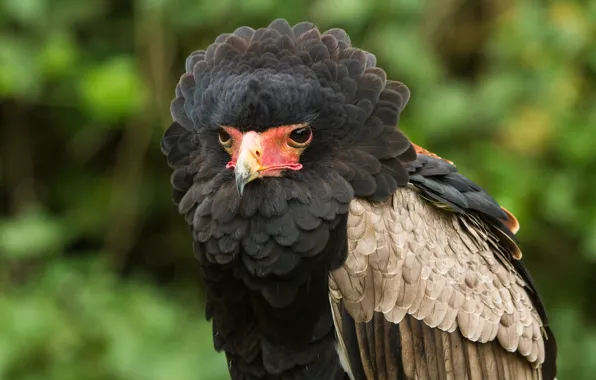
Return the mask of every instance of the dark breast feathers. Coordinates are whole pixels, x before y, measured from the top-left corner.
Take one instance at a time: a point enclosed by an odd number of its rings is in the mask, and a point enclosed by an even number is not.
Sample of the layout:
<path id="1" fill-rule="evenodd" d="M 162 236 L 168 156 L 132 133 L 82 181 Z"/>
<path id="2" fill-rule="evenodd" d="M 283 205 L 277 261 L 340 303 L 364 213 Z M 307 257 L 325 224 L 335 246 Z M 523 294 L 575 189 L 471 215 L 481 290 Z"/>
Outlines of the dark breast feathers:
<path id="1" fill-rule="evenodd" d="M 339 341 L 338 350 L 353 379 L 554 379 L 556 348 L 554 338 L 547 325 L 544 309 L 528 274 L 514 257 L 519 253 L 513 241 L 513 234 L 507 232 L 502 221 L 508 217 L 487 193 L 457 172 L 454 166 L 439 158 L 421 155 L 409 166 L 412 184 L 407 188 L 398 189 L 389 200 L 382 202 L 355 200 L 351 203 L 348 221 L 348 255 L 345 265 L 330 274 L 330 295 Z"/>
<path id="2" fill-rule="evenodd" d="M 411 93 L 404 84 L 389 79 L 372 54 L 353 47 L 346 32 L 337 28 L 322 33 L 308 21 L 291 27 L 285 20 L 276 20 L 266 28 L 239 27 L 233 33 L 220 35 L 206 50 L 197 51 L 187 59 L 186 72 L 181 76 L 171 108 L 174 123 L 165 133 L 161 146 L 173 170 L 173 199 L 189 224 L 205 287 L 208 318 L 212 319 L 215 349 L 226 353 L 232 379 L 338 379 L 345 380 L 344 367 L 354 379 L 417 379 L 554 378 L 556 349 L 540 299 L 519 259 L 521 255 L 510 228 L 512 220 L 486 192 L 458 173 L 452 164 L 412 145 L 396 126 Z M 300 156 L 301 170 L 251 182 L 240 198 L 233 170 L 226 169 L 231 157 L 217 139 L 222 125 L 257 133 L 299 123 L 308 123 L 313 133 L 312 142 Z M 337 335 L 343 366 L 335 352 Z"/>

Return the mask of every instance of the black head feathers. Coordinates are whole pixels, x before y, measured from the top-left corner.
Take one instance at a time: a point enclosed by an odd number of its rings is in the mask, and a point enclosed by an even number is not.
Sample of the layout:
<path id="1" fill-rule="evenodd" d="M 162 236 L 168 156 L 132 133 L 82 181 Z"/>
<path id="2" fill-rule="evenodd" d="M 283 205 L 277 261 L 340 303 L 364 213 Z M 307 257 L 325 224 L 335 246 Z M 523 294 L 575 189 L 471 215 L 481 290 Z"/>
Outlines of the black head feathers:
<path id="1" fill-rule="evenodd" d="M 408 177 L 404 164 L 416 158 L 414 150 L 406 137 L 396 128 L 400 113 L 408 102 L 410 90 L 400 82 L 388 81 L 383 70 L 375 66 L 376 58 L 370 53 L 352 47 L 349 37 L 342 29 L 332 29 L 321 34 L 313 23 L 303 22 L 291 27 L 283 18 L 273 22 L 266 28 L 255 30 L 248 27 L 240 27 L 230 34 L 222 34 L 207 49 L 191 53 L 186 62 L 186 73 L 181 77 L 171 109 L 175 124 L 166 134 L 163 146 L 173 167 L 198 150 L 203 141 L 203 132 L 216 129 L 220 125 L 232 125 L 244 129 L 262 130 L 279 125 L 306 122 L 312 126 L 315 136 L 310 154 L 305 154 L 304 161 L 323 161 L 341 171 L 351 184 L 356 196 L 377 200 L 385 198 L 399 186 L 406 185 Z M 206 137 L 204 144 L 212 144 Z"/>
<path id="2" fill-rule="evenodd" d="M 415 159 L 416 153 L 410 142 L 397 128 L 400 113 L 408 102 L 410 90 L 402 83 L 388 80 L 384 71 L 376 66 L 376 57 L 370 53 L 353 47 L 344 30 L 334 29 L 321 33 L 312 23 L 304 22 L 291 27 L 285 20 L 276 20 L 267 27 L 256 30 L 242 26 L 230 34 L 222 34 L 207 49 L 191 53 L 186 62 L 186 72 L 181 76 L 171 108 L 174 123 L 165 133 L 161 146 L 174 170 L 172 178 L 175 201 L 193 229 L 195 241 L 202 245 L 201 255 L 210 262 L 226 263 L 234 259 L 239 251 L 246 253 L 242 258 L 250 272 L 260 277 L 270 274 L 283 275 L 300 263 L 299 257 L 312 257 L 324 251 L 329 237 L 345 217 L 349 203 L 355 196 L 374 200 L 386 199 L 400 186 L 408 184 L 407 163 Z M 218 145 L 217 132 L 221 125 L 260 132 L 272 127 L 305 122 L 312 127 L 313 141 L 300 157 L 301 170 L 289 172 L 280 177 L 257 180 L 248 185 L 242 198 L 235 192 L 233 171 L 224 168 L 230 156 Z"/>

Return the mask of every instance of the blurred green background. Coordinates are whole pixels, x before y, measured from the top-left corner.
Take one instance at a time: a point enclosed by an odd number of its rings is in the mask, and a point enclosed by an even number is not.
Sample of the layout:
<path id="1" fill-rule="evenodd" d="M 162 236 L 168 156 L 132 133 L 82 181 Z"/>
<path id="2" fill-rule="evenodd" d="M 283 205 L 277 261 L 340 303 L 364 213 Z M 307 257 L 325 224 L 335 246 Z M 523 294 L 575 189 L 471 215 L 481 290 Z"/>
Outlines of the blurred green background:
<path id="1" fill-rule="evenodd" d="M 159 148 L 160 136 L 170 122 L 169 107 L 186 55 L 241 25 L 266 26 L 273 18 L 284 17 L 293 23 L 304 20 L 316 22 L 321 28 L 342 27 L 350 32 L 353 43 L 374 53 L 391 78 L 402 80 L 411 88 L 413 95 L 400 124 L 413 140 L 456 162 L 461 170 L 486 188 L 520 219 L 524 258 L 544 298 L 560 346 L 560 379 L 592 379 L 596 369 L 596 302 L 596 190 L 596 2 L 511 0 L 330 0 L 312 1 L 290 0 L 0 0 L 0 91 L 1 103 L 0 166 L 0 379 L 99 380 L 212 380 L 228 378 L 224 358 L 213 352 L 210 325 L 204 321 L 200 284 L 187 228 L 170 201 L 169 170 Z"/>

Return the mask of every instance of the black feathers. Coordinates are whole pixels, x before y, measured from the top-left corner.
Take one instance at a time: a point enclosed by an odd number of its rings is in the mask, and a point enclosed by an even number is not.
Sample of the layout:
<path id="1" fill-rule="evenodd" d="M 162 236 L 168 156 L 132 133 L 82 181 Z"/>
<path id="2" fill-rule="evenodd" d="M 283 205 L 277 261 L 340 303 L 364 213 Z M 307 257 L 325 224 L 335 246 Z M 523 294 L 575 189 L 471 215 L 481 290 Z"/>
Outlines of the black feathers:
<path id="1" fill-rule="evenodd" d="M 230 34 L 222 34 L 205 50 L 196 51 L 188 57 L 171 106 L 174 123 L 163 136 L 162 149 L 174 171 L 171 180 L 174 190 L 174 200 L 190 225 L 195 243 L 195 252 L 206 278 L 210 315 L 215 319 L 214 330 L 216 347 L 227 351 L 232 377 L 265 378 L 267 373 L 298 378 L 328 379 L 343 375 L 337 362 L 327 292 L 327 272 L 343 263 L 347 251 L 346 216 L 350 202 L 357 196 L 380 201 L 408 182 L 407 163 L 415 159 L 414 147 L 396 126 L 409 97 L 409 90 L 402 83 L 387 80 L 386 72 L 377 67 L 374 55 L 351 46 L 350 38 L 343 30 L 335 29 L 322 33 L 313 24 L 306 22 L 291 27 L 285 20 L 276 20 L 266 28 L 240 27 Z M 242 131 L 262 132 L 273 127 L 306 122 L 312 129 L 312 141 L 300 156 L 301 170 L 256 180 L 247 185 L 241 198 L 236 190 L 233 171 L 225 167 L 231 156 L 217 143 L 220 126 L 229 126 Z M 229 316 L 237 307 L 243 319 Z M 280 351 L 279 343 L 289 345 Z"/>
<path id="2" fill-rule="evenodd" d="M 478 213 L 493 220 L 507 220 L 507 216 L 502 210 L 496 201 L 484 190 L 479 186 L 458 172 L 455 166 L 441 159 L 422 154 L 418 154 L 417 160 L 408 164 L 408 171 L 410 174 L 410 181 L 422 191 L 422 195 L 429 199 L 446 205 L 455 211 L 462 213 L 473 211 Z"/>
<path id="3" fill-rule="evenodd" d="M 456 167 L 443 160 L 416 152 L 410 141 L 396 126 L 411 93 L 403 83 L 389 80 L 371 53 L 353 47 L 346 32 L 336 28 L 323 33 L 306 21 L 292 27 L 284 20 L 275 20 L 266 28 L 240 27 L 230 34 L 222 34 L 207 49 L 194 52 L 187 59 L 171 105 L 173 122 L 162 138 L 162 148 L 172 169 L 173 199 L 190 226 L 206 292 L 208 318 L 212 319 L 215 348 L 226 352 L 232 379 L 348 379 L 339 364 L 328 292 L 328 273 L 344 264 L 347 253 L 347 212 L 355 196 L 376 202 L 387 199 L 398 188 L 412 183 L 421 195 L 438 206 L 455 212 L 475 214 L 487 220 L 513 241 L 514 235 L 500 222 L 508 219 L 497 203 L 484 190 L 457 172 Z M 309 124 L 313 138 L 299 155 L 301 169 L 282 172 L 276 177 L 257 178 L 245 187 L 242 198 L 236 188 L 234 171 L 227 167 L 233 155 L 218 143 L 220 127 L 233 127 L 238 134 L 250 131 L 263 132 L 271 128 L 293 124 Z M 389 323 L 377 313 L 369 326 L 356 322 L 343 310 L 343 336 L 348 347 L 364 340 L 369 350 L 349 352 L 356 378 L 372 377 L 403 378 L 401 351 L 400 327 Z M 513 264 L 533 290 L 530 278 L 514 259 Z M 553 340 L 546 349 L 548 357 L 555 355 Z M 408 317 L 413 331 L 417 330 L 418 322 Z M 547 321 L 543 309 L 539 306 L 540 317 Z M 419 350 L 424 340 L 414 342 Z"/>
<path id="4" fill-rule="evenodd" d="M 175 122 L 166 132 L 161 147 L 176 170 L 172 178 L 175 201 L 192 226 L 196 240 L 205 244 L 207 262 L 218 263 L 231 261 L 244 252 L 243 261 L 252 274 L 266 276 L 272 273 L 287 273 L 300 262 L 299 256 L 310 257 L 324 248 L 330 230 L 336 227 L 338 217 L 347 212 L 349 202 L 356 196 L 377 200 L 385 199 L 399 186 L 405 186 L 409 180 L 405 164 L 415 158 L 414 150 L 408 139 L 396 128 L 399 116 L 409 97 L 409 90 L 402 83 L 388 81 L 385 72 L 375 66 L 376 60 L 372 54 L 350 46 L 350 39 L 343 30 L 333 29 L 322 34 L 310 23 L 301 23 L 291 27 L 283 20 L 275 20 L 269 27 L 256 30 L 248 27 L 237 28 L 232 34 L 223 34 L 204 51 L 193 52 L 186 62 L 186 73 L 181 77 L 171 109 Z M 229 125 L 242 130 L 263 131 L 273 126 L 309 122 L 313 132 L 312 142 L 300 158 L 304 169 L 278 178 L 268 178 L 251 182 L 241 200 L 233 185 L 233 173 L 224 167 L 230 156 L 218 146 L 216 132 L 220 125 Z M 284 247 L 296 247 L 297 258 L 280 260 L 285 251 Z M 301 242 L 307 237 L 321 241 Z"/>
<path id="5" fill-rule="evenodd" d="M 172 113 L 176 121 L 186 130 L 204 140 L 207 133 L 220 125 L 232 125 L 242 129 L 263 130 L 274 126 L 308 121 L 312 124 L 315 135 L 310 151 L 305 152 L 304 161 L 332 160 L 333 151 L 362 149 L 381 159 L 399 157 L 390 163 L 397 166 L 414 159 L 413 150 L 407 138 L 394 128 L 409 96 L 408 88 L 398 82 L 387 81 L 386 75 L 382 69 L 374 67 L 376 60 L 372 54 L 350 47 L 350 39 L 343 30 L 333 29 L 322 34 L 310 23 L 300 23 L 292 28 L 283 20 L 276 20 L 269 27 L 256 30 L 246 27 L 239 28 L 231 34 L 222 35 L 205 51 L 194 52 L 186 61 L 186 71 L 177 87 L 177 97 L 172 103 Z M 393 176 L 393 180 L 375 181 L 383 184 L 404 183 L 404 170 L 384 171 L 380 176 Z M 356 196 L 370 196 L 375 199 L 381 198 L 370 186 L 365 186 Z M 351 178 L 351 181 L 369 183 L 369 178 Z M 384 194 L 395 189 L 379 189 Z M 358 166 L 358 162 L 353 160 L 352 165 Z"/>

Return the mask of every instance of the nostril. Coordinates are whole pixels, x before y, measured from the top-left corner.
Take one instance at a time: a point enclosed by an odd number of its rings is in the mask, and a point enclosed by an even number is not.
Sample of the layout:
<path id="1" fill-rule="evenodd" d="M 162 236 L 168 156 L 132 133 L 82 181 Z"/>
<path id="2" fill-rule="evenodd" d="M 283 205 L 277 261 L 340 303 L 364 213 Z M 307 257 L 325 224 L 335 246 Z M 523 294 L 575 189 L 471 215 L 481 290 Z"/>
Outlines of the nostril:
<path id="1" fill-rule="evenodd" d="M 261 157 L 261 153 L 262 154 L 260 149 L 256 149 L 255 152 L 256 157 Z"/>

